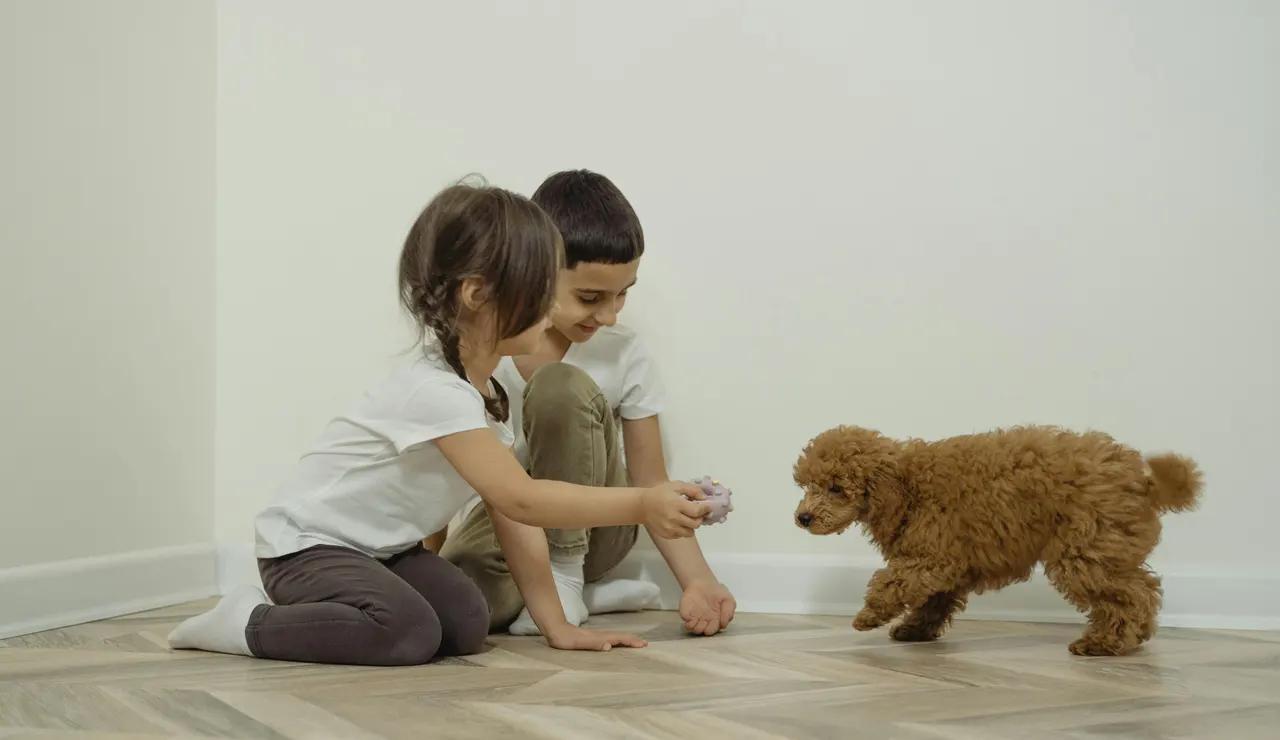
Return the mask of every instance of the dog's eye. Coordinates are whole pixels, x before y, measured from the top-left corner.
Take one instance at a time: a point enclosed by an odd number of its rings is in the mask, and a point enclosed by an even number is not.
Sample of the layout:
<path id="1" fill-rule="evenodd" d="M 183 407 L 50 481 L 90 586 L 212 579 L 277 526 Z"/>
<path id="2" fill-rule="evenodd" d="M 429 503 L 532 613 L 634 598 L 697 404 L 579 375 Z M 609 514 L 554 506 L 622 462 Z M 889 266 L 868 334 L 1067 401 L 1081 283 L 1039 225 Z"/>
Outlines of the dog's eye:
<path id="1" fill-rule="evenodd" d="M 838 484 L 832 484 L 829 489 L 829 492 L 834 495 L 842 495 L 844 491 L 843 487 Z"/>

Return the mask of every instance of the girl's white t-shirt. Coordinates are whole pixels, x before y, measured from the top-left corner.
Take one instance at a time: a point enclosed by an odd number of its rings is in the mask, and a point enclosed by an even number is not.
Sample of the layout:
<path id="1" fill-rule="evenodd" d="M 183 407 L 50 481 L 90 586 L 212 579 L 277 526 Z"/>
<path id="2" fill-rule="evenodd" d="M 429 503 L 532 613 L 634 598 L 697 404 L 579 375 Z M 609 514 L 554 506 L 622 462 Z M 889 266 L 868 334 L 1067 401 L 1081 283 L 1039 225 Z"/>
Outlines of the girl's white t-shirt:
<path id="1" fill-rule="evenodd" d="M 424 538 L 444 528 L 474 493 L 432 441 L 460 432 L 489 427 L 507 448 L 514 442 L 510 425 L 488 417 L 481 394 L 434 353 L 415 355 L 369 391 L 351 413 L 334 418 L 255 520 L 257 558 L 279 557 L 321 544 L 348 547 L 383 560 L 413 547 Z"/>

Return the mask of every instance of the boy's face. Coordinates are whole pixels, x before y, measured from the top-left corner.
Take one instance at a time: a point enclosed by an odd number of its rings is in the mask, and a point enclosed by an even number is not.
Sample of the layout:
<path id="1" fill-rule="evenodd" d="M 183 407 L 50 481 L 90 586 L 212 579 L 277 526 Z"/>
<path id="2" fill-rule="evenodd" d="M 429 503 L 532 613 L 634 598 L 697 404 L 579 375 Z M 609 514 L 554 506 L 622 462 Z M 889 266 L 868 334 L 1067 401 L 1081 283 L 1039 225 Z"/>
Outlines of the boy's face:
<path id="1" fill-rule="evenodd" d="M 625 264 L 580 263 L 572 269 L 562 270 L 559 281 L 556 305 L 551 314 L 552 325 L 571 342 L 586 342 L 602 326 L 612 326 L 625 304 L 627 293 L 636 281 L 640 259 Z"/>

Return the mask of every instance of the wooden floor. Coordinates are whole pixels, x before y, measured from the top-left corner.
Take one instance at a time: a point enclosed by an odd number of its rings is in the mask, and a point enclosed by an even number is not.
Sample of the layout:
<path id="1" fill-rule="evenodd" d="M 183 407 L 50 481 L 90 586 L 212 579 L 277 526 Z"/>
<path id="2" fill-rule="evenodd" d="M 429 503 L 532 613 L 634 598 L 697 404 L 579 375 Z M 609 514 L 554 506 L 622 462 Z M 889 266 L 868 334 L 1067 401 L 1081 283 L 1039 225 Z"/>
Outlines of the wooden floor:
<path id="1" fill-rule="evenodd" d="M 1280 738 L 1280 633 L 1163 630 L 1143 653 L 1125 658 L 1076 658 L 1065 650 L 1077 627 L 960 621 L 943 641 L 926 645 L 893 644 L 885 631 L 854 633 L 847 618 L 741 615 L 728 632 L 713 638 L 686 638 L 673 614 L 654 612 L 593 619 L 595 625 L 629 629 L 651 640 L 648 648 L 601 653 L 551 651 L 539 638 L 494 637 L 483 655 L 405 670 L 325 667 L 167 650 L 163 638 L 177 621 L 208 606 L 205 602 L 0 642 L 0 740 L 133 740 L 210 737 L 267 739 L 426 740 L 493 738 L 690 738 L 736 740 L 775 738 L 973 739 L 1214 738 Z"/>

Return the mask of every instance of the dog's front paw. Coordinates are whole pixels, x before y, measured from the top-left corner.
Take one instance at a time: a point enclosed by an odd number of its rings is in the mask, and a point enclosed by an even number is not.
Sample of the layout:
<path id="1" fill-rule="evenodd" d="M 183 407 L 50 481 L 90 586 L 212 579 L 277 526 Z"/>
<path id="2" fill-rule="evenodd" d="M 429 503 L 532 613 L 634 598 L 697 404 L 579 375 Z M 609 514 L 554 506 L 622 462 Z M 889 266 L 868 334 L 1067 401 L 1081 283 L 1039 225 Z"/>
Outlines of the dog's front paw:
<path id="1" fill-rule="evenodd" d="M 882 626 L 887 621 L 868 609 L 864 608 L 855 617 L 853 624 L 853 628 L 858 631 L 870 631 Z"/>

